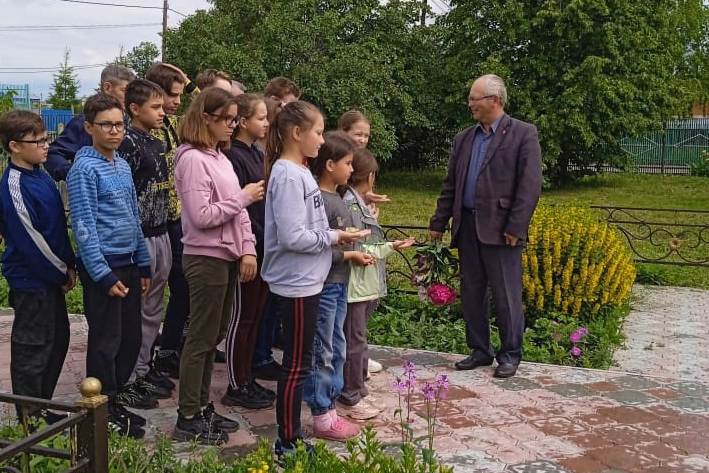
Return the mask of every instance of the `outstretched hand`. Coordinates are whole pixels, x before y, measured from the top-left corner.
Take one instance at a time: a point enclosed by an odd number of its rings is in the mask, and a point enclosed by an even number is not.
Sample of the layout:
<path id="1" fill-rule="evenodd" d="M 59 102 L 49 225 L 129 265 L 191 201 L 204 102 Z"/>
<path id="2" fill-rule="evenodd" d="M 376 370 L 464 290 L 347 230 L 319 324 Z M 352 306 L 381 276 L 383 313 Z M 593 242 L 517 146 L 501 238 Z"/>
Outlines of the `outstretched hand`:
<path id="1" fill-rule="evenodd" d="M 404 240 L 397 240 L 393 242 L 393 247 L 396 251 L 397 250 L 408 248 L 412 246 L 416 241 L 415 238 L 411 237 Z"/>

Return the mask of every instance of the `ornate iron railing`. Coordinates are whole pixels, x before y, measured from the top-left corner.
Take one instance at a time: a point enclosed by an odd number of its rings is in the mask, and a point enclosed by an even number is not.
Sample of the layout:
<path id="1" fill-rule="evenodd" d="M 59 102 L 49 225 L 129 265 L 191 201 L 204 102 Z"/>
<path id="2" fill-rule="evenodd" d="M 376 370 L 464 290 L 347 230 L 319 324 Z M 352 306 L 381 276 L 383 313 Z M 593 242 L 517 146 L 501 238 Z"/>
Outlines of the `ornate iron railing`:
<path id="1" fill-rule="evenodd" d="M 81 385 L 82 398 L 75 403 L 53 401 L 4 393 L 0 393 L 0 402 L 13 404 L 18 407 L 20 415 L 20 423 L 27 428 L 29 423 L 25 414 L 28 408 L 37 409 L 50 409 L 70 413 L 67 417 L 55 423 L 30 433 L 27 437 L 16 441 L 0 440 L 0 472 L 15 473 L 31 473 L 30 456 L 34 455 L 67 460 L 70 466 L 63 473 L 103 473 L 108 471 L 107 397 L 100 394 L 100 383 L 95 378 L 87 378 Z M 69 429 L 70 451 L 38 446 L 39 443 Z M 17 456 L 22 456 L 19 461 L 11 462 Z"/>
<path id="2" fill-rule="evenodd" d="M 624 236 L 637 262 L 686 266 L 709 267 L 709 210 L 667 209 L 632 207 L 600 206 L 595 205 L 590 207 L 598 210 L 607 222 L 619 230 Z"/>
<path id="3" fill-rule="evenodd" d="M 667 209 L 592 205 L 591 208 L 597 210 L 604 221 L 618 229 L 626 240 L 636 262 L 683 266 L 709 267 L 709 210 Z M 410 251 L 398 251 L 388 265 L 388 278 L 394 283 L 410 280 L 415 268 Z M 426 226 L 403 225 L 383 225 L 385 236 L 389 241 L 414 236 L 421 244 L 427 239 L 428 231 Z"/>

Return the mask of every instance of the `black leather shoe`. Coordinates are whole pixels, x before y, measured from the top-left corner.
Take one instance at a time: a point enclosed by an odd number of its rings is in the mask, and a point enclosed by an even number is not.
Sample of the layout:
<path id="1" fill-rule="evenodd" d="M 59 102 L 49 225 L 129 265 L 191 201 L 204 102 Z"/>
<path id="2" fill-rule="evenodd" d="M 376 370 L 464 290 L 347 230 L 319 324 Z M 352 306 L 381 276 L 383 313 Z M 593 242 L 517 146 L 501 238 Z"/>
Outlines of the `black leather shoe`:
<path id="1" fill-rule="evenodd" d="M 471 370 L 481 366 L 490 366 L 493 362 L 493 358 L 482 358 L 484 359 L 476 358 L 473 353 L 464 359 L 455 363 L 455 368 L 458 370 Z"/>
<path id="2" fill-rule="evenodd" d="M 500 363 L 496 368 L 494 373 L 494 377 L 499 378 L 508 378 L 514 376 L 519 366 L 511 363 Z"/>

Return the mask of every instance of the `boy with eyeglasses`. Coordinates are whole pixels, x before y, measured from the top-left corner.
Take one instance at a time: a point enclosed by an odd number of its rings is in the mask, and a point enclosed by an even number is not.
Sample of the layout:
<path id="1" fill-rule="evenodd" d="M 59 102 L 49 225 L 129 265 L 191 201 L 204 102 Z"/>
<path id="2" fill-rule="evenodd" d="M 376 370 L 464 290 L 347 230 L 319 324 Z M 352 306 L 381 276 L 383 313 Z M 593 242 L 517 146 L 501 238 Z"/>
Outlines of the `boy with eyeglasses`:
<path id="1" fill-rule="evenodd" d="M 79 276 L 83 287 L 83 299 L 86 318 L 89 327 L 86 366 L 87 376 L 97 377 L 102 382 L 102 392 L 109 397 L 109 420 L 121 434 L 137 438 L 144 436 L 145 419 L 129 411 L 120 403 L 118 394 L 126 385 L 135 366 L 142 340 L 141 297 L 149 290 L 151 278 L 151 259 L 144 240 L 130 165 L 116 153 L 124 137 L 125 127 L 121 103 L 114 97 L 106 94 L 98 94 L 87 99 L 84 108 L 84 128 L 92 138 L 93 146 L 85 146 L 79 150 L 67 178 L 72 227 L 77 244 Z"/>
<path id="2" fill-rule="evenodd" d="M 15 312 L 11 335 L 11 357 L 10 366 L 13 394 L 48 399 L 52 398 L 68 348 L 70 334 L 65 295 L 76 284 L 75 259 L 67 232 L 67 226 L 61 198 L 54 182 L 41 166 L 47 159 L 48 139 L 41 118 L 32 112 L 16 110 L 0 116 L 0 140 L 5 151 L 10 154 L 10 161 L 0 181 L 0 233 L 4 236 L 6 245 L 2 261 L 2 271 L 10 287 L 10 303 Z M 49 424 L 65 416 L 35 409 L 23 412 L 27 415 L 43 417 Z"/>

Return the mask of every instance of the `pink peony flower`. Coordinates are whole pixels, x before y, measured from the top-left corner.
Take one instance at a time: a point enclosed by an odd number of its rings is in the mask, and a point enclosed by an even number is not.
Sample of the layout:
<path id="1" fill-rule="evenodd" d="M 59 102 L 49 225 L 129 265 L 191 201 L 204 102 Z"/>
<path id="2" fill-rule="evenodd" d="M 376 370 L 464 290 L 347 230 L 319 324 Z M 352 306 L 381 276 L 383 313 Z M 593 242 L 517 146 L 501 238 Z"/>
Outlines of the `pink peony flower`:
<path id="1" fill-rule="evenodd" d="M 445 284 L 439 283 L 434 283 L 428 287 L 427 292 L 428 297 L 432 304 L 439 306 L 451 305 L 456 300 L 457 294 L 452 288 Z"/>

